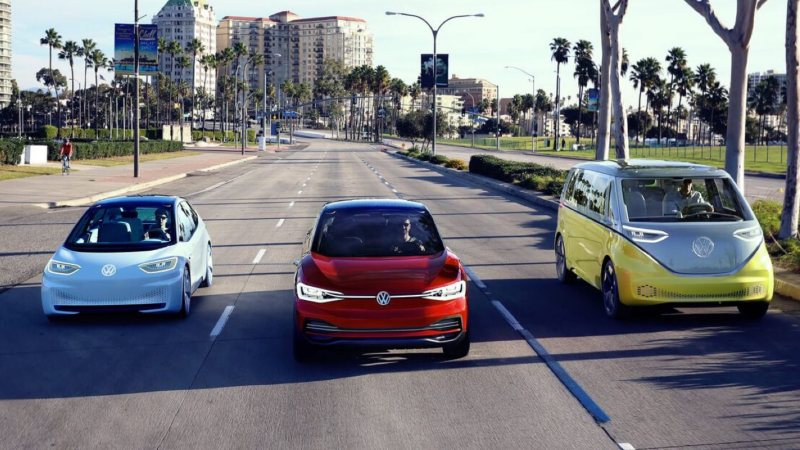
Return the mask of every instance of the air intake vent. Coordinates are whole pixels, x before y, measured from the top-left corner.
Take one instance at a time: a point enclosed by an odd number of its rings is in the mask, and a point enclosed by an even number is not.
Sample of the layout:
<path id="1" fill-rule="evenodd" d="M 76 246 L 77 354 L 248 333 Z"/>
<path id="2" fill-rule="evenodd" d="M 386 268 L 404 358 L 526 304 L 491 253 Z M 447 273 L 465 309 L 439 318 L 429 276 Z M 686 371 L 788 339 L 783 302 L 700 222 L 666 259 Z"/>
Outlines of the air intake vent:
<path id="1" fill-rule="evenodd" d="M 637 295 L 642 298 L 647 299 L 672 300 L 738 300 L 761 296 L 765 294 L 765 287 L 761 284 L 757 284 L 749 287 L 727 292 L 711 294 L 702 294 L 692 293 L 686 294 L 658 288 L 650 285 L 641 285 L 636 288 Z"/>

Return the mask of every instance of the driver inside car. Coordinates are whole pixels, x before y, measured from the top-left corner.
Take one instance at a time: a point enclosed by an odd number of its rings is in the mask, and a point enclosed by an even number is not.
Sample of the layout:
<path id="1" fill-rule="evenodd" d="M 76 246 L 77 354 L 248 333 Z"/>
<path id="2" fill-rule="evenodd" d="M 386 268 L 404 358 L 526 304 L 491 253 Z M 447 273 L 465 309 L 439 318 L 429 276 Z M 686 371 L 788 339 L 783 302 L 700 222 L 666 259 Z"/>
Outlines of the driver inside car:
<path id="1" fill-rule="evenodd" d="M 686 215 L 689 211 L 691 206 L 698 205 L 707 205 L 713 213 L 713 206 L 707 204 L 703 198 L 701 193 L 692 190 L 692 180 L 687 178 L 683 180 L 681 186 L 676 190 L 672 190 L 664 197 L 663 204 L 663 215 L 674 215 L 681 216 Z"/>
<path id="2" fill-rule="evenodd" d="M 412 249 L 416 251 L 425 252 L 425 247 L 419 239 L 411 235 L 412 223 L 410 218 L 405 218 L 400 224 L 401 229 L 395 242 L 392 247 L 392 252 L 397 253 L 407 253 Z"/>
<path id="3" fill-rule="evenodd" d="M 170 241 L 171 239 L 169 232 L 168 221 L 169 223 L 169 216 L 166 210 L 162 208 L 160 208 L 155 211 L 155 219 L 156 223 L 146 232 L 144 238 L 147 239 L 160 239 L 164 241 Z"/>

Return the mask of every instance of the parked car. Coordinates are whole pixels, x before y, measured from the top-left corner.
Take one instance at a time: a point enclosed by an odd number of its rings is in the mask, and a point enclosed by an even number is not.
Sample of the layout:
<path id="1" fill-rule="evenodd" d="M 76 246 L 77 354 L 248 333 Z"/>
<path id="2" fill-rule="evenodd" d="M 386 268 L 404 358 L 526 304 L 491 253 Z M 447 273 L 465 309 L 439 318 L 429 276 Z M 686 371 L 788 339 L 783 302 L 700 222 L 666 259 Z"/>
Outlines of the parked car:
<path id="1" fill-rule="evenodd" d="M 213 263 L 211 239 L 203 221 L 187 201 L 179 197 L 163 196 L 129 196 L 100 201 L 86 211 L 44 269 L 41 291 L 42 308 L 49 319 L 81 313 L 129 310 L 151 313 L 174 313 L 186 316 L 190 314 L 192 293 L 199 287 L 213 284 Z"/>
<path id="2" fill-rule="evenodd" d="M 330 203 L 323 207 L 314 228 L 307 235 L 295 279 L 294 318 L 294 357 L 300 361 L 309 360 L 316 348 L 339 345 L 371 345 L 389 348 L 425 347 L 442 347 L 446 357 L 457 358 L 467 356 L 470 346 L 467 275 L 457 256 L 446 248 L 427 208 L 419 203 L 401 200 L 353 200 Z"/>
<path id="3" fill-rule="evenodd" d="M 760 318 L 766 313 L 773 295 L 773 268 L 764 241 L 761 228 L 747 202 L 725 171 L 707 166 L 669 161 L 629 160 L 584 163 L 574 166 L 567 176 L 561 199 L 555 241 L 557 273 L 560 281 L 567 283 L 579 277 L 601 290 L 606 314 L 614 319 L 623 316 L 634 306 L 658 305 L 693 306 L 736 306 L 745 317 Z"/>

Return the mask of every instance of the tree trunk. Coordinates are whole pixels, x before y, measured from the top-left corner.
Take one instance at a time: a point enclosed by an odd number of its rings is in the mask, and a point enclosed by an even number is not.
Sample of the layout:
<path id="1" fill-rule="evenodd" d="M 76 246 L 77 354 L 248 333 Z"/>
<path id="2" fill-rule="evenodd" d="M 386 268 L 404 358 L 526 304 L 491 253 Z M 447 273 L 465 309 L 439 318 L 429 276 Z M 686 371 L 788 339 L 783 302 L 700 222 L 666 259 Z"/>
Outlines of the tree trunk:
<path id="1" fill-rule="evenodd" d="M 560 122 L 560 106 L 559 108 L 560 100 L 560 63 L 557 63 L 557 85 L 555 102 L 554 133 L 554 137 L 553 150 L 560 150 L 560 142 L 559 144 L 560 132 L 559 128 Z M 500 132 L 500 106 L 498 103 L 497 119 L 498 131 L 498 136 Z"/>
<path id="2" fill-rule="evenodd" d="M 95 137 L 94 135 L 95 141 L 99 139 L 98 127 L 99 117 L 99 110 L 98 106 L 99 92 L 98 71 L 96 67 L 95 70 L 95 112 L 94 121 Z"/>
<path id="3" fill-rule="evenodd" d="M 619 40 L 619 29 L 625 13 L 625 5 L 623 5 L 610 27 L 611 35 L 610 83 L 606 84 L 606 90 L 610 85 L 612 97 L 611 104 L 612 102 L 615 121 L 614 127 L 615 147 L 615 155 L 617 159 L 629 159 L 629 150 L 627 117 L 625 113 L 622 95 L 621 73 L 622 71 L 622 51 L 621 44 Z M 601 128 L 601 133 L 608 133 L 608 124 L 605 128 Z M 608 154 L 608 142 L 605 143 L 605 153 Z M 608 95 L 603 95 L 601 90 L 601 99 L 605 97 L 608 103 Z M 609 74 L 604 73 L 603 76 L 609 79 Z M 608 105 L 601 107 L 604 109 L 608 109 Z"/>
<path id="4" fill-rule="evenodd" d="M 576 139 L 576 144 L 580 145 L 580 135 L 582 112 L 583 86 L 579 86 L 578 101 L 578 113 L 579 111 L 578 119 Z"/>
<path id="5" fill-rule="evenodd" d="M 74 66 L 72 60 L 70 60 L 71 78 L 71 88 L 72 94 L 71 109 L 74 113 L 74 105 L 75 91 L 74 87 L 75 81 L 74 70 Z M 75 135 L 74 117 L 71 123 L 71 139 L 74 139 Z"/>
<path id="6" fill-rule="evenodd" d="M 800 178 L 798 174 L 800 170 L 800 99 L 798 95 L 798 67 L 800 63 L 800 56 L 798 52 L 798 27 L 797 16 L 799 0 L 788 0 L 786 34 L 787 96 L 787 131 L 788 159 L 786 184 L 779 238 L 784 239 L 797 236 L 798 230 L 800 203 L 798 196 L 798 190 L 800 186 Z"/>

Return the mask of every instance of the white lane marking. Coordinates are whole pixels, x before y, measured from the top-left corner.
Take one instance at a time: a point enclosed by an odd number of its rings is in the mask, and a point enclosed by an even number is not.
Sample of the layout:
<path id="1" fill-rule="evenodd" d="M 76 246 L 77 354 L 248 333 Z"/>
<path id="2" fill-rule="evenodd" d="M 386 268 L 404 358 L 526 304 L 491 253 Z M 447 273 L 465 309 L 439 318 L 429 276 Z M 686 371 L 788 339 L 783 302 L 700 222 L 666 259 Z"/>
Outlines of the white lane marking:
<path id="1" fill-rule="evenodd" d="M 211 340 L 216 339 L 219 335 L 224 327 L 234 308 L 234 306 L 232 305 L 227 306 L 218 320 L 215 326 L 212 330 L 210 336 Z"/>
<path id="2" fill-rule="evenodd" d="M 621 450 L 635 450 L 635 449 L 631 444 L 627 443 L 618 443 L 619 446 Z"/>
<path id="3" fill-rule="evenodd" d="M 394 193 L 395 193 L 399 192 L 395 189 L 392 189 L 393 194 Z"/>
<path id="4" fill-rule="evenodd" d="M 258 264 L 261 260 L 266 252 L 266 249 L 260 249 L 253 261 L 253 264 Z"/>
<path id="5" fill-rule="evenodd" d="M 286 219 L 279 219 L 281 220 L 277 223 L 276 228 L 278 228 L 282 226 L 285 220 Z"/>
<path id="6" fill-rule="evenodd" d="M 295 201 L 293 201 L 289 204 L 289 208 L 291 208 L 295 205 Z"/>
<path id="7" fill-rule="evenodd" d="M 523 328 L 519 322 L 515 318 L 499 301 L 491 300 L 496 309 L 500 312 L 516 331 L 521 331 Z"/>
<path id="8" fill-rule="evenodd" d="M 187 195 L 184 197 L 190 197 L 204 193 L 213 190 L 237 180 L 255 171 L 256 169 L 250 171 L 235 177 L 229 180 L 221 182 L 199 191 Z"/>
<path id="9" fill-rule="evenodd" d="M 480 289 L 486 289 L 486 285 L 477 277 L 471 269 L 466 266 L 464 266 L 464 268 L 468 275 L 470 280 L 474 282 Z"/>
<path id="10" fill-rule="evenodd" d="M 311 178 L 312 177 L 308 177 L 306 181 L 309 181 Z"/>
<path id="11" fill-rule="evenodd" d="M 389 182 L 387 181 L 385 181 L 384 184 L 389 185 Z"/>
<path id="12" fill-rule="evenodd" d="M 298 190 L 298 195 L 302 194 L 302 190 L 300 190 L 299 192 Z"/>
<path id="13" fill-rule="evenodd" d="M 308 184 L 303 184 L 302 187 L 306 187 L 307 185 Z"/>

